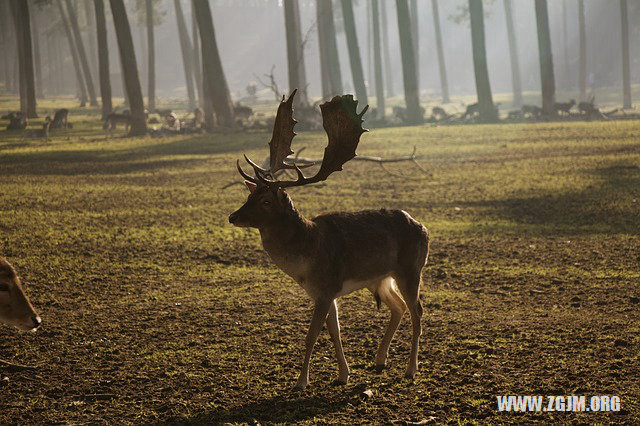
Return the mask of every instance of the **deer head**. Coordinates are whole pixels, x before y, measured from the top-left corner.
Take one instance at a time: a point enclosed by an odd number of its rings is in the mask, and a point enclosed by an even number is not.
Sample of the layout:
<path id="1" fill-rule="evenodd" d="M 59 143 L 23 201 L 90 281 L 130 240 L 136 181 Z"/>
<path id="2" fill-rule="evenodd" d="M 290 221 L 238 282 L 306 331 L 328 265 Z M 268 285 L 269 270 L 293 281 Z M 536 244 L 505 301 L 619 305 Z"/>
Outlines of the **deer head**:
<path id="1" fill-rule="evenodd" d="M 268 169 L 263 169 L 245 155 L 245 160 L 253 168 L 254 176 L 245 173 L 237 160 L 237 170 L 245 180 L 245 184 L 251 192 L 246 203 L 229 217 L 229 222 L 235 225 L 260 228 L 279 219 L 292 210 L 291 201 L 284 189 L 290 187 L 306 185 L 326 180 L 333 172 L 342 170 L 344 164 L 356 156 L 356 151 L 361 135 L 368 130 L 362 128 L 362 118 L 368 108 L 368 105 L 358 114 L 356 110 L 358 102 L 354 100 L 352 95 L 335 96 L 332 100 L 320 105 L 323 121 L 323 126 L 328 137 L 328 141 L 320 168 L 316 174 L 310 177 L 305 176 L 301 166 L 287 160 L 288 156 L 292 154 L 291 143 L 295 135 L 294 127 L 297 122 L 293 117 L 293 100 L 297 90 L 294 90 L 288 99 L 283 98 L 278 108 L 270 144 L 270 163 Z M 297 175 L 297 180 L 276 180 L 275 173 L 285 169 L 294 170 Z"/>
<path id="2" fill-rule="evenodd" d="M 0 323 L 14 326 L 22 330 L 36 330 L 41 324 L 41 319 L 35 311 L 23 289 L 19 278 L 11 265 L 7 261 L 0 257 Z"/>

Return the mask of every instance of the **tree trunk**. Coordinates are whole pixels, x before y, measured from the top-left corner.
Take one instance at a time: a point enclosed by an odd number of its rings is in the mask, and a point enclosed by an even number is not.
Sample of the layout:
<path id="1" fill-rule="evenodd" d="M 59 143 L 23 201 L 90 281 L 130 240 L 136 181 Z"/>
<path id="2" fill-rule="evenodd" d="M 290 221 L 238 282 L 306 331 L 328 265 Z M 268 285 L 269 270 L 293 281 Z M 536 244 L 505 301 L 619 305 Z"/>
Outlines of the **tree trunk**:
<path id="1" fill-rule="evenodd" d="M 85 48 L 81 36 L 76 14 L 70 0 L 64 0 L 67 8 L 69 19 L 75 40 L 79 55 L 80 63 L 84 75 L 91 106 L 97 106 L 97 100 L 94 86 Z"/>
<path id="2" fill-rule="evenodd" d="M 234 117 L 234 110 L 219 54 L 215 34 L 211 12 L 208 0 L 193 0 L 200 34 L 201 50 L 203 65 L 203 72 L 205 96 L 208 100 L 204 104 L 210 103 L 215 113 L 218 124 L 227 127 L 233 127 L 236 125 Z M 211 113 L 208 114 L 205 108 L 205 118 L 208 130 L 212 131 L 215 124 Z"/>
<path id="3" fill-rule="evenodd" d="M 585 17 L 584 0 L 578 0 L 578 14 L 579 36 L 579 78 L 580 100 L 586 100 L 586 82 L 587 78 L 586 71 L 586 38 Z"/>
<path id="4" fill-rule="evenodd" d="M 79 62 L 77 50 L 75 45 L 75 41 L 71 32 L 69 22 L 62 6 L 61 0 L 56 0 L 57 7 L 60 15 L 68 42 L 70 54 L 71 55 L 74 68 L 76 74 L 77 84 L 80 94 L 80 106 L 82 107 L 86 106 L 87 98 L 87 94 L 85 82 Z"/>
<path id="5" fill-rule="evenodd" d="M 180 0 L 174 0 L 179 38 L 181 48 L 186 85 L 189 102 L 189 108 L 193 110 L 196 104 L 193 80 L 194 73 L 192 68 L 193 60 L 192 56 L 193 50 L 186 27 L 185 20 Z M 193 34 L 195 38 L 198 34 Z"/>
<path id="6" fill-rule="evenodd" d="M 622 61 L 623 83 L 623 108 L 627 109 L 631 108 L 631 97 L 630 74 L 629 49 L 629 34 L 627 12 L 628 9 L 627 4 L 627 0 L 620 0 L 621 23 L 622 39 Z"/>
<path id="7" fill-rule="evenodd" d="M 373 39 L 374 49 L 374 71 L 376 92 L 377 114 L 376 118 L 379 120 L 383 120 L 385 115 L 385 99 L 383 85 L 383 83 L 381 49 L 380 38 L 380 22 L 378 0 L 372 0 Z"/>
<path id="8" fill-rule="evenodd" d="M 326 14 L 325 16 L 327 28 L 327 51 L 329 59 L 330 71 L 330 80 L 332 89 L 335 94 L 343 94 L 343 87 L 339 59 L 336 36 L 334 17 L 332 5 L 332 1 L 326 1 Z M 301 57 L 303 57 L 303 52 L 301 52 Z"/>
<path id="9" fill-rule="evenodd" d="M 409 11 L 407 0 L 396 0 L 397 16 L 401 51 L 404 87 L 406 108 L 406 122 L 413 124 L 421 123 L 423 120 L 423 114 L 419 102 L 418 85 L 411 30 Z"/>
<path id="10" fill-rule="evenodd" d="M 16 43 L 17 61 L 16 60 L 17 70 L 14 74 L 15 79 L 19 82 L 18 87 L 20 107 L 21 112 L 26 115 L 27 108 L 26 95 L 26 82 L 24 70 L 25 68 L 25 61 L 23 45 L 24 45 L 24 41 L 23 26 L 20 21 L 20 13 L 19 11 L 20 7 L 19 0 L 10 0 L 10 4 L 16 37 L 15 39 Z"/>
<path id="11" fill-rule="evenodd" d="M 0 31 L 2 51 L 5 52 L 6 57 L 3 61 L 2 71 L 3 75 L 2 81 L 4 82 L 4 88 L 5 92 L 8 92 L 10 85 L 10 64 L 9 60 L 10 55 L 9 51 L 8 34 L 7 30 L 8 26 L 6 21 L 7 17 L 7 13 L 5 9 L 5 5 L 4 1 L 0 1 Z"/>
<path id="12" fill-rule="evenodd" d="M 557 115 L 555 108 L 555 84 L 552 55 L 548 15 L 547 0 L 535 0 L 535 5 L 539 53 L 540 69 L 542 93 L 542 104 L 543 114 L 547 116 L 553 116 Z"/>
<path id="13" fill-rule="evenodd" d="M 95 18 L 95 10 L 93 14 L 91 10 L 91 5 L 89 1 L 83 2 L 85 13 L 86 22 L 87 28 L 87 42 L 88 50 L 90 61 L 91 71 L 93 76 L 97 76 L 99 73 L 99 65 L 97 55 L 97 34 Z"/>
<path id="14" fill-rule="evenodd" d="M 512 6 L 512 0 L 504 0 L 504 6 L 506 21 L 509 47 L 513 93 L 513 105 L 518 108 L 522 106 L 523 102 L 521 83 L 519 59 L 518 54 L 517 39 L 514 28 Z"/>
<path id="15" fill-rule="evenodd" d="M 36 107 L 35 84 L 30 19 L 28 1 L 12 0 L 11 4 L 16 18 L 15 22 L 18 45 L 21 92 L 21 110 L 29 118 L 37 118 Z"/>
<path id="16" fill-rule="evenodd" d="M 384 73 L 386 77 L 386 96 L 391 97 L 395 96 L 394 82 L 391 67 L 391 58 L 389 46 L 387 15 L 387 0 L 381 2 L 380 7 L 381 5 L 382 25 L 382 43 L 384 52 Z"/>
<path id="17" fill-rule="evenodd" d="M 349 53 L 350 64 L 356 97 L 363 105 L 367 105 L 368 101 L 358 41 L 353 10 L 352 0 L 341 0 L 342 7 L 344 27 Z M 378 23 L 374 22 L 374 32 L 378 30 L 378 44 L 376 48 L 374 45 L 374 51 L 378 60 L 380 55 L 379 36 L 379 27 Z M 380 102 L 381 97 L 384 104 L 384 94 L 378 90 L 376 83 L 376 94 L 378 97 L 378 105 Z M 377 8 L 377 0 L 372 0 L 375 2 L 374 21 L 378 13 Z"/>
<path id="18" fill-rule="evenodd" d="M 415 61 L 416 71 L 416 78 L 418 90 L 418 94 L 420 90 L 420 82 L 419 41 L 419 25 L 417 0 L 411 0 L 410 7 L 410 11 L 411 29 L 413 48 Z"/>
<path id="19" fill-rule="evenodd" d="M 289 87 L 290 92 L 297 88 L 298 89 L 297 96 L 294 101 L 297 107 L 301 107 L 305 108 L 309 106 L 307 90 L 306 75 L 304 61 L 303 49 L 301 37 L 300 15 L 297 0 L 284 0 L 285 26 L 286 34 L 288 65 Z"/>
<path id="20" fill-rule="evenodd" d="M 106 23 L 103 0 L 94 0 L 97 45 L 98 51 L 98 66 L 102 106 L 102 115 L 103 121 L 113 111 L 112 103 L 112 97 L 110 81 L 110 76 L 109 57 L 107 36 Z"/>
<path id="21" fill-rule="evenodd" d="M 564 56 L 563 60 L 565 80 L 565 89 L 571 89 L 573 85 L 572 84 L 572 77 L 570 71 L 569 58 L 568 35 L 567 26 L 568 28 L 567 9 L 567 0 L 562 0 L 562 17 L 563 23 L 562 27 L 563 35 L 563 52 Z"/>
<path id="22" fill-rule="evenodd" d="M 146 15 L 147 37 L 148 59 L 148 111 L 155 111 L 156 107 L 155 90 L 155 49 L 154 26 L 153 18 L 154 20 L 153 5 L 152 0 L 146 0 Z"/>
<path id="23" fill-rule="evenodd" d="M 124 74 L 125 88 L 129 102 L 131 117 L 131 124 L 129 132 L 129 136 L 145 135 L 147 130 L 143 99 L 137 67 L 136 59 L 130 27 L 126 11 L 123 0 L 110 0 L 110 3 L 113 19 L 120 55 L 122 67 Z"/>
<path id="24" fill-rule="evenodd" d="M 198 97 L 198 103 L 201 108 L 204 104 L 204 96 L 202 74 L 202 67 L 200 57 L 200 50 L 199 39 L 200 39 L 195 12 L 195 8 L 191 7 L 192 23 L 193 56 L 193 75 L 196 85 Z"/>
<path id="25" fill-rule="evenodd" d="M 43 88 L 42 71 L 40 51 L 40 35 L 38 22 L 36 10 L 34 8 L 33 13 L 30 13 L 30 25 L 33 30 L 32 36 L 33 40 L 33 50 L 35 70 L 35 85 L 36 97 L 40 99 L 44 99 Z"/>
<path id="26" fill-rule="evenodd" d="M 329 57 L 328 59 L 327 36 L 326 34 L 327 30 L 325 20 L 323 16 L 326 12 L 321 5 L 326 4 L 326 0 L 316 0 L 316 23 L 317 27 L 319 50 L 320 70 L 322 97 L 326 100 L 336 93 L 332 93 L 332 87 L 330 82 Z"/>
<path id="27" fill-rule="evenodd" d="M 493 102 L 487 65 L 486 54 L 484 24 L 484 16 L 482 0 L 469 0 L 469 6 L 471 29 L 473 56 L 477 96 L 479 107 L 479 118 L 481 122 L 493 122 L 497 121 L 497 112 Z"/>
<path id="28" fill-rule="evenodd" d="M 443 97 L 443 103 L 449 103 L 450 101 L 445 60 L 444 53 L 439 14 L 438 0 L 432 0 L 432 11 L 434 23 L 435 38 L 438 58 L 440 78 L 442 99 Z"/>

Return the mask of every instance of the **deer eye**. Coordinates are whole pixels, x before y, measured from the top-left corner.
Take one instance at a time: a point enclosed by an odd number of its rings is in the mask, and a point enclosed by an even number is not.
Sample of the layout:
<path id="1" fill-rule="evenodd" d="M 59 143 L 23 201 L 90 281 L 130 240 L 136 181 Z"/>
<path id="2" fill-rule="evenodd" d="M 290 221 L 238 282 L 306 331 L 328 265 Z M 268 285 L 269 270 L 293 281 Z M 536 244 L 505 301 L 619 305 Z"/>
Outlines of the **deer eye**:
<path id="1" fill-rule="evenodd" d="M 262 201 L 262 204 L 266 206 L 267 206 L 271 205 L 271 201 L 267 200 Z"/>

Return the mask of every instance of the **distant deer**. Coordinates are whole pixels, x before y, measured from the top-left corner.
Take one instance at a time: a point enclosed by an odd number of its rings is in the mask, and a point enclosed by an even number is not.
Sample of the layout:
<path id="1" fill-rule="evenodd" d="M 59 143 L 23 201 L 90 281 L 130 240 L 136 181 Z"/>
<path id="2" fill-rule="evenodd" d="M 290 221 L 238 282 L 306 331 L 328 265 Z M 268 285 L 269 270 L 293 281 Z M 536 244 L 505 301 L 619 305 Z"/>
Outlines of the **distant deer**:
<path id="1" fill-rule="evenodd" d="M 128 133 L 128 130 L 131 124 L 131 116 L 129 110 L 126 110 L 121 113 L 111 112 L 106 118 L 103 125 L 103 129 L 106 131 L 109 136 L 111 136 L 113 132 L 117 127 L 118 124 L 122 124 L 125 128 L 125 132 Z"/>
<path id="2" fill-rule="evenodd" d="M 419 298 L 421 272 L 427 261 L 429 246 L 428 230 L 403 210 L 382 210 L 327 214 L 307 220 L 295 207 L 285 188 L 301 186 L 326 180 L 333 172 L 342 170 L 342 165 L 353 158 L 362 133 L 362 118 L 368 107 L 356 113 L 357 102 L 351 95 L 337 96 L 320 106 L 324 128 L 328 136 L 328 142 L 319 171 L 313 177 L 306 177 L 298 166 L 285 159 L 292 153 L 290 146 L 294 136 L 293 101 L 295 90 L 287 100 L 283 99 L 279 106 L 270 143 L 270 169 L 261 168 L 245 156 L 254 171 L 254 177 L 245 173 L 237 162 L 237 168 L 251 194 L 245 204 L 229 216 L 229 222 L 238 227 L 253 227 L 259 230 L 264 248 L 275 264 L 298 283 L 306 292 L 315 304 L 310 326 L 306 338 L 306 350 L 296 389 L 303 389 L 309 384 L 309 364 L 314 345 L 325 322 L 334 345 L 339 367 L 338 381 L 347 384 L 349 369 L 342 349 L 336 299 L 357 290 L 365 288 L 372 292 L 378 304 L 383 301 L 391 310 L 391 319 L 376 354 L 375 360 L 376 370 L 381 371 L 385 365 L 390 343 L 404 313 L 408 309 L 411 317 L 413 333 L 406 377 L 413 378 L 418 368 L 418 343 L 422 332 L 421 321 L 423 310 Z M 273 179 L 276 172 L 285 169 L 295 170 L 298 180 L 282 181 Z"/>
<path id="3" fill-rule="evenodd" d="M 573 106 L 577 104 L 576 103 L 574 99 L 572 99 L 568 102 L 558 102 L 554 103 L 554 108 L 557 113 L 561 112 L 567 115 L 570 115 L 570 111 Z"/>
<path id="4" fill-rule="evenodd" d="M 475 103 L 467 105 L 465 112 L 462 116 L 462 119 L 466 119 L 468 117 L 473 117 L 479 114 L 480 112 L 479 103 Z"/>
<path id="5" fill-rule="evenodd" d="M 598 111 L 594 104 L 595 98 L 595 96 L 593 96 L 587 101 L 582 101 L 578 104 L 578 108 L 580 112 L 585 114 L 588 115 L 592 114 L 596 111 Z"/>
<path id="6" fill-rule="evenodd" d="M 25 331 L 37 329 L 42 323 L 41 319 L 34 309 L 24 291 L 20 281 L 13 267 L 4 258 L 0 257 L 0 323 L 13 326 Z"/>
<path id="7" fill-rule="evenodd" d="M 30 130 L 26 132 L 24 138 L 33 138 L 31 139 L 41 138 L 45 139 L 46 142 L 50 142 L 49 141 L 50 128 L 52 124 L 51 116 L 46 116 L 46 117 L 41 129 Z"/>
<path id="8" fill-rule="evenodd" d="M 51 129 L 64 128 L 69 128 L 68 118 L 69 110 L 65 108 L 63 108 L 55 111 L 54 117 L 51 124 Z"/>
<path id="9" fill-rule="evenodd" d="M 9 123 L 6 128 L 8 130 L 23 130 L 27 128 L 28 124 L 28 120 L 26 116 L 22 112 L 18 111 L 19 112 L 12 112 L 5 116 L 9 119 Z"/>
<path id="10" fill-rule="evenodd" d="M 542 108 L 536 105 L 523 105 L 521 109 L 524 116 L 526 116 L 537 119 L 541 117 L 542 115 Z"/>

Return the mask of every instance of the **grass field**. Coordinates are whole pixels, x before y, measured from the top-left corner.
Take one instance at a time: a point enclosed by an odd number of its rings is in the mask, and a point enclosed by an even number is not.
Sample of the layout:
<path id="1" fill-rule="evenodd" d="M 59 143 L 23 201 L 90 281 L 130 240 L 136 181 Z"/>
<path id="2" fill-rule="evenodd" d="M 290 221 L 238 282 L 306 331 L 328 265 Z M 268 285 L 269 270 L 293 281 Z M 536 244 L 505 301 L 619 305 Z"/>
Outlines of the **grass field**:
<path id="1" fill-rule="evenodd" d="M 353 162 L 323 184 L 289 191 L 304 214 L 386 207 L 405 209 L 429 228 L 433 240 L 422 291 L 425 313 L 419 372 L 413 383 L 402 378 L 407 359 L 410 329 L 406 315 L 390 350 L 390 367 L 379 376 L 373 372 L 373 356 L 389 317 L 386 307 L 377 312 L 370 293 L 354 293 L 340 301 L 343 342 L 352 373 L 349 385 L 335 386 L 337 366 L 328 334 L 323 332 L 314 352 L 309 389 L 293 394 L 311 308 L 305 292 L 272 265 L 261 247 L 257 231 L 230 227 L 226 217 L 247 198 L 242 185 L 220 188 L 238 178 L 233 162 L 245 152 L 256 160 L 265 157 L 268 133 L 220 134 L 194 137 L 106 139 L 94 116 L 78 116 L 73 130 L 57 131 L 50 142 L 22 140 L 22 134 L 0 131 L 0 251 L 18 270 L 45 324 L 35 335 L 0 327 L 0 359 L 37 366 L 36 370 L 0 371 L 0 416 L 0 424 L 297 422 L 377 423 L 433 421 L 439 423 L 640 423 L 640 235 L 640 128 L 636 122 L 568 123 L 439 127 L 406 127 L 365 133 L 358 153 L 365 155 L 403 155 L 416 146 L 428 176 L 407 164 L 390 166 L 396 177 L 369 163 Z M 517 395 L 620 395 L 620 413 L 499 413 L 496 395 Z M 306 146 L 305 156 L 321 155 L 325 135 L 307 132 L 295 138 L 294 149 Z M 368 388 L 374 393 L 369 399 L 361 394 Z"/>

